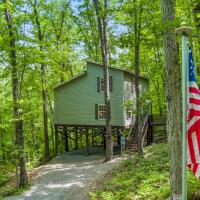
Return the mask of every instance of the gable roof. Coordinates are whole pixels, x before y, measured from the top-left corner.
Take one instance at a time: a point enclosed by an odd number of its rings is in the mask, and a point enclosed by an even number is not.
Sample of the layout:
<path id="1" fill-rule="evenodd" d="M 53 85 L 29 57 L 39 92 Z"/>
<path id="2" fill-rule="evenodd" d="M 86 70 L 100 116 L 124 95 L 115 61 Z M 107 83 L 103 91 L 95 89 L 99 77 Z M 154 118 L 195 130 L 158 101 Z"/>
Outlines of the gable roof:
<path id="1" fill-rule="evenodd" d="M 117 70 L 128 73 L 129 74 L 135 76 L 135 74 L 129 70 L 122 68 L 121 68 L 114 66 L 109 66 L 109 68 L 116 70 Z M 92 64 L 94 64 L 100 67 L 103 67 L 103 65 L 96 62 L 88 61 L 87 62 L 87 63 Z M 141 76 L 138 77 L 147 81 L 149 81 L 149 79 L 145 77 Z"/>
<path id="2" fill-rule="evenodd" d="M 84 71 L 76 75 L 70 79 L 66 81 L 65 81 L 62 83 L 54 87 L 54 89 L 56 89 L 66 84 L 67 84 L 72 81 L 78 78 L 79 78 L 87 73 L 87 71 Z M 126 69 L 124 69 L 117 67 L 113 66 L 109 66 L 110 69 L 117 70 L 128 73 L 129 74 L 133 76 L 135 75 L 134 73 Z M 87 65 L 90 64 L 97 65 L 95 66 L 103 67 L 103 65 L 95 62 L 87 61 Z M 146 81 L 149 81 L 149 79 L 142 76 L 140 76 L 138 77 Z"/>

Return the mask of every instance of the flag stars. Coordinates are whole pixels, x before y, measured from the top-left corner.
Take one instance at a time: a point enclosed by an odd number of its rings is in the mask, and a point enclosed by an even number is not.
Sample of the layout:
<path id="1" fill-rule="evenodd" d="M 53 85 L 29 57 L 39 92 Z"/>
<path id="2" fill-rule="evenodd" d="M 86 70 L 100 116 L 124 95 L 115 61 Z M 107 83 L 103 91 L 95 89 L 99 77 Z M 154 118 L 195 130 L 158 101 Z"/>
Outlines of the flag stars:
<path id="1" fill-rule="evenodd" d="M 190 50 L 189 57 L 189 80 L 192 81 L 196 81 L 195 74 L 194 64 L 193 59 L 192 53 Z"/>

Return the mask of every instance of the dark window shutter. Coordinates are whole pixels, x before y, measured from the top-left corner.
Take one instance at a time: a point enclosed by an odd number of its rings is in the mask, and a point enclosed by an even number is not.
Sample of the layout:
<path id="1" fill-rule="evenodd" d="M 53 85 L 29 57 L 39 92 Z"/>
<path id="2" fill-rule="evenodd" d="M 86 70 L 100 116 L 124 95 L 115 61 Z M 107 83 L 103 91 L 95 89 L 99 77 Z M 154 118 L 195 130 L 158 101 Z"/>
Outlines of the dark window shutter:
<path id="1" fill-rule="evenodd" d="M 111 75 L 109 78 L 109 84 L 110 92 L 113 92 L 113 79 Z"/>
<path id="2" fill-rule="evenodd" d="M 98 104 L 95 104 L 95 119 L 98 120 Z"/>
<path id="3" fill-rule="evenodd" d="M 100 92 L 100 77 L 97 77 L 97 92 Z"/>

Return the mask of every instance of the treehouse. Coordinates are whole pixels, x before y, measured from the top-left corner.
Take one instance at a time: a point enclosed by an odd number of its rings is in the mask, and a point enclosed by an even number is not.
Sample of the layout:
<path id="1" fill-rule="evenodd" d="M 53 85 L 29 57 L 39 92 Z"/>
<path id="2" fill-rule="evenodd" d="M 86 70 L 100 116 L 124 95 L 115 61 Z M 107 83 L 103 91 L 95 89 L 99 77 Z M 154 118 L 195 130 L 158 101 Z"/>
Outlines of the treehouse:
<path id="1" fill-rule="evenodd" d="M 82 132 L 86 134 L 86 143 L 88 143 L 88 133 L 90 128 L 94 134 L 94 129 L 97 129 L 105 130 L 105 114 L 104 93 L 104 89 L 103 66 L 97 63 L 91 62 L 87 62 L 87 69 L 78 75 L 59 85 L 54 88 L 54 121 L 56 134 L 61 133 L 65 135 L 66 145 L 66 150 L 68 150 L 68 139 L 74 139 L 77 148 L 79 136 Z M 110 88 L 111 110 L 111 122 L 113 130 L 117 131 L 122 128 L 129 129 L 134 123 L 134 116 L 133 114 L 135 98 L 134 83 L 134 74 L 127 70 L 109 66 L 109 84 Z M 145 92 L 148 88 L 149 79 L 139 76 L 139 88 L 141 93 Z M 70 133 L 75 133 L 75 137 L 71 137 Z M 58 137 L 56 137 L 56 142 L 58 142 Z M 93 133 L 93 138 L 95 137 Z"/>

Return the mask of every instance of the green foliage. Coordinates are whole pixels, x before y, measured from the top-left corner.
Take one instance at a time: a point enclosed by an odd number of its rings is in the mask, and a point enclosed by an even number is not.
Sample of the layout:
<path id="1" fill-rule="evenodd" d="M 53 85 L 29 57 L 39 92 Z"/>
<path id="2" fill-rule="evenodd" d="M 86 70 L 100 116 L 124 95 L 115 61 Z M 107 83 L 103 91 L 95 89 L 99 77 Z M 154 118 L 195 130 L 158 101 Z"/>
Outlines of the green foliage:
<path id="1" fill-rule="evenodd" d="M 23 119 L 25 142 L 25 149 L 27 168 L 31 169 L 43 161 L 44 147 L 42 101 L 42 89 L 40 65 L 41 63 L 45 64 L 45 86 L 47 89 L 48 103 L 48 109 L 49 135 L 51 156 L 53 156 L 54 150 L 53 107 L 53 90 L 54 86 L 60 83 L 61 79 L 67 80 L 77 73 L 83 70 L 85 61 L 90 60 L 101 62 L 101 57 L 100 44 L 97 25 L 94 8 L 92 1 L 86 0 L 81 1 L 57 0 L 37 0 L 38 15 L 41 25 L 41 29 L 43 36 L 43 40 L 39 42 L 35 19 L 35 14 L 30 3 L 35 1 L 16 0 L 18 1 L 9 1 L 9 7 L 13 16 L 13 20 L 16 42 L 17 64 L 18 76 L 20 83 L 20 94 L 21 98 L 20 103 Z M 165 114 L 166 110 L 163 51 L 163 25 L 161 22 L 160 1 L 132 0 L 113 0 L 109 2 L 108 19 L 109 64 L 134 71 L 134 49 L 135 43 L 134 36 L 134 24 L 138 16 L 140 16 L 141 24 L 141 31 L 140 58 L 139 62 L 140 68 L 140 74 L 150 79 L 150 83 L 149 92 L 142 96 L 140 100 L 143 104 L 146 99 L 151 100 L 154 114 Z M 163 198 L 169 194 L 168 188 L 164 182 L 167 176 L 168 165 L 162 164 L 168 162 L 167 157 L 160 146 L 161 153 L 152 147 L 149 147 L 146 153 L 147 157 L 143 159 L 137 156 L 133 159 L 125 162 L 122 167 L 123 171 L 113 179 L 111 185 L 108 184 L 105 189 L 99 195 L 93 194 L 99 198 L 108 199 L 116 198 L 121 199 L 125 198 L 129 199 L 133 198 L 149 198 L 150 192 L 154 198 Z M 0 8 L 0 100 L 0 167 L 0 185 L 2 191 L 6 190 L 3 185 L 12 180 L 10 173 L 14 174 L 14 164 L 15 146 L 13 130 L 13 109 L 11 79 L 11 70 L 9 58 L 9 36 L 4 13 L 5 7 L 4 3 L 1 3 Z M 199 28 L 198 22 L 191 10 L 198 4 L 197 0 L 190 1 L 178 0 L 176 3 L 176 12 L 177 18 L 176 23 L 178 27 L 182 20 L 186 20 L 193 27 L 193 35 L 190 39 L 193 46 L 196 65 L 200 66 L 199 47 Z M 189 180 L 188 184 L 190 188 L 189 194 L 192 196 L 198 187 L 198 182 L 193 188 L 192 185 L 196 180 L 189 172 Z M 197 72 L 198 76 L 196 80 L 200 81 L 200 68 L 198 66 Z M 125 106 L 128 106 L 136 102 L 127 102 Z M 79 146 L 83 146 L 84 141 L 79 141 Z M 58 149 L 63 152 L 63 147 L 61 144 Z M 159 165 L 157 162 L 153 163 L 153 159 L 159 160 Z M 70 144 L 70 148 L 73 149 L 73 144 Z M 157 188 L 163 184 L 162 189 Z M 43 47 L 42 51 L 39 46 Z M 2 169 L 10 169 L 5 171 Z M 128 168 L 129 172 L 125 172 Z M 121 182 L 122 178 L 126 178 Z M 109 187 L 111 191 L 107 190 Z"/>
<path id="2" fill-rule="evenodd" d="M 9 179 L 9 177 L 8 176 L 4 174 L 0 174 L 0 186 L 5 185 L 5 184 Z"/>
<path id="3" fill-rule="evenodd" d="M 124 199 L 166 199 L 169 195 L 168 171 L 168 167 L 167 146 L 162 144 L 160 145 L 154 145 L 146 149 L 143 157 L 135 153 L 134 157 L 123 162 L 121 166 L 112 172 L 112 179 L 107 180 L 103 180 L 102 185 L 98 190 L 91 194 L 91 199 L 117 199 L 115 200 Z"/>
<path id="4" fill-rule="evenodd" d="M 169 183 L 168 177 L 169 177 L 168 149 L 168 147 L 166 144 L 156 144 L 146 148 L 143 156 L 136 154 L 130 159 L 125 161 L 117 168 L 112 172 L 112 177 L 103 179 L 95 190 L 95 191 L 90 193 L 90 199 L 93 200 L 101 199 L 102 200 L 120 200 L 124 199 L 131 200 L 145 200 L 143 199 L 153 200 L 157 199 L 162 200 L 167 200 L 170 194 Z M 200 183 L 198 179 L 188 170 L 188 199 L 192 200 L 194 196 L 198 194 L 200 189 Z"/>
<path id="5" fill-rule="evenodd" d="M 12 193 L 16 192 L 15 182 L 14 180 L 15 176 L 14 171 L 12 164 L 7 163 L 5 168 L 5 165 L 0 165 L 0 197 L 8 194 L 12 194 Z"/>
<path id="6" fill-rule="evenodd" d="M 187 181 L 188 191 L 188 195 L 191 200 L 197 198 L 197 199 L 200 198 L 200 181 L 193 175 L 191 171 L 188 171 L 187 175 L 188 183 Z"/>

